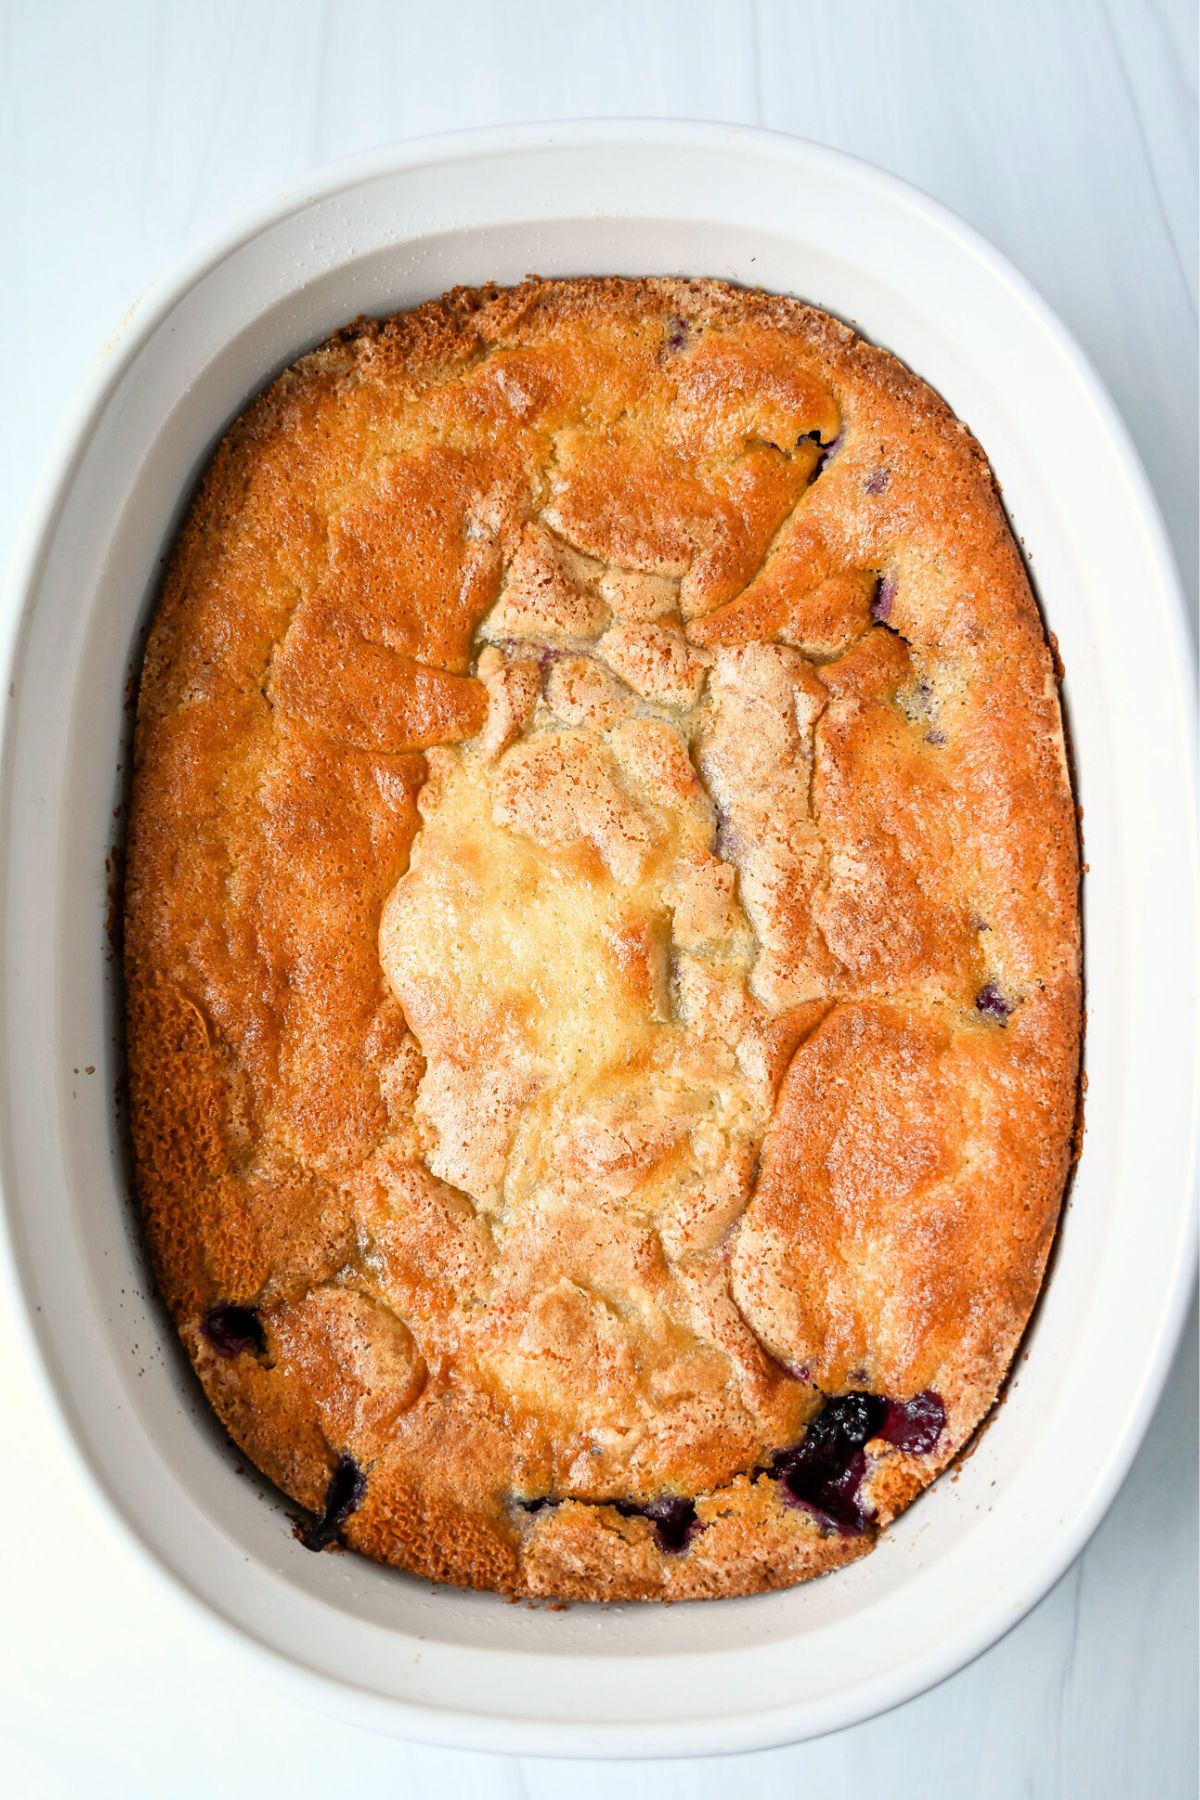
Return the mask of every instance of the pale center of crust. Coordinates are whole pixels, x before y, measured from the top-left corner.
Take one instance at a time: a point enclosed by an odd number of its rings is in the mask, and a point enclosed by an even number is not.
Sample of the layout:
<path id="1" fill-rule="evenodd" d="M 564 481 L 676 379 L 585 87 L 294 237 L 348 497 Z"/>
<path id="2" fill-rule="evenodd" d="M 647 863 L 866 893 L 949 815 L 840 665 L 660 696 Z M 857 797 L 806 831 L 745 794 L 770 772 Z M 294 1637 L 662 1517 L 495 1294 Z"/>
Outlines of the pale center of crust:
<path id="1" fill-rule="evenodd" d="M 542 532 L 536 581 L 524 580 L 520 559 L 484 630 L 474 669 L 489 691 L 488 721 L 477 740 L 431 751 L 410 864 L 383 907 L 380 963 L 425 1060 L 414 1109 L 421 1161 L 486 1219 L 508 1278 L 466 1326 L 473 1359 L 512 1401 L 552 1423 L 577 1487 L 604 1480 L 609 1458 L 624 1458 L 663 1402 L 728 1387 L 728 1357 L 681 1318 L 672 1271 L 711 1267 L 748 1203 L 787 1039 L 779 1024 L 822 990 L 794 946 L 776 942 L 780 887 L 796 857 L 818 854 L 807 809 L 813 726 L 825 697 L 799 652 L 777 645 L 699 653 L 683 634 L 674 580 L 596 567 Z"/>
<path id="2" fill-rule="evenodd" d="M 410 867 L 385 906 L 381 931 L 382 965 L 427 1059 L 416 1108 L 432 1172 L 461 1189 L 503 1229 L 521 1208 L 567 1194 L 596 1198 L 662 1227 L 683 1245 L 695 1234 L 682 1224 L 743 1145 L 756 1150 L 769 1115 L 760 1086 L 749 1079 L 736 1054 L 751 940 L 724 865 L 712 852 L 712 810 L 689 764 L 684 737 L 671 724 L 632 720 L 611 734 L 547 729 L 520 739 L 490 768 L 473 748 L 436 751 L 421 802 L 423 822 Z M 689 785 L 682 796 L 661 785 L 652 799 L 620 754 L 636 736 L 637 752 L 649 749 Z M 691 999 L 709 983 L 728 989 L 726 1031 Z M 685 948 L 674 930 L 682 913 Z M 579 799 L 582 783 L 596 810 Z"/>

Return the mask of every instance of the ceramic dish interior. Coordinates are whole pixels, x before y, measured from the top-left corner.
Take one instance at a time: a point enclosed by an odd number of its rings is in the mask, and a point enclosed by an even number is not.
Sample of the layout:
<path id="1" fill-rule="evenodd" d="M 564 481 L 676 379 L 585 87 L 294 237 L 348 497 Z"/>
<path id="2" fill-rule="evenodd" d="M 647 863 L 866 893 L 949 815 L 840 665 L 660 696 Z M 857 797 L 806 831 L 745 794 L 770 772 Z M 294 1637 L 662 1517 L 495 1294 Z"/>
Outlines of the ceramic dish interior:
<path id="1" fill-rule="evenodd" d="M 1012 1625 L 1058 1576 L 1097 1522 L 1135 1452 L 1167 1367 L 1190 1281 L 1193 927 L 1187 652 L 1177 589 L 1156 512 L 1124 432 L 1094 377 L 1042 305 L 994 253 L 937 207 L 894 180 L 822 148 L 731 128 L 630 124 L 519 129 L 411 145 L 344 165 L 275 203 L 142 302 L 109 352 L 58 462 L 17 574 L 0 828 L 3 1164 L 13 1274 L 47 1392 L 116 1519 L 230 1640 L 321 1706 L 388 1730 L 478 1748 L 624 1755 L 746 1749 L 829 1730 L 904 1699 L 961 1664 Z M 1065 694 L 1087 827 L 1088 1135 L 1050 1277 L 1007 1400 L 972 1456 L 905 1515 L 873 1556 L 834 1577 L 769 1597 L 698 1606 L 537 1611 L 417 1582 L 353 1556 L 312 1556 L 294 1541 L 286 1501 L 243 1472 L 200 1397 L 147 1283 L 113 1101 L 121 1069 L 115 968 L 105 952 L 109 853 L 128 740 L 127 689 L 167 548 L 195 479 L 225 425 L 278 369 L 353 315 L 401 308 L 456 284 L 538 273 L 704 273 L 803 296 L 855 323 L 939 388 L 990 453 L 1068 673 Z"/>

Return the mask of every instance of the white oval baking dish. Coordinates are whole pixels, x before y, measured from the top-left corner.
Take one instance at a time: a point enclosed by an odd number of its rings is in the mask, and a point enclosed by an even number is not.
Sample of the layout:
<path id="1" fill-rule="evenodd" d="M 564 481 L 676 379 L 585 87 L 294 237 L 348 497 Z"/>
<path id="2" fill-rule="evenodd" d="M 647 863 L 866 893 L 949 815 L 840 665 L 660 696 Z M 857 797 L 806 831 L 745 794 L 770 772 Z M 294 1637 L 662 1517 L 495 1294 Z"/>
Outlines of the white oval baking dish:
<path id="1" fill-rule="evenodd" d="M 0 815 L 0 1119 L 12 1286 L 55 1409 L 112 1514 L 229 1641 L 318 1705 L 359 1722 L 429 1740 L 496 1750 L 625 1755 L 732 1751 L 792 1740 L 864 1718 L 945 1676 L 1009 1628 L 1061 1573 L 1098 1522 L 1136 1451 L 1167 1369 L 1191 1278 L 1195 865 L 1191 839 L 1189 665 L 1181 602 L 1157 512 L 1126 434 L 1093 373 L 1025 282 L 969 230 L 908 186 L 825 148 L 739 128 L 613 123 L 509 129 L 399 146 L 342 165 L 279 197 L 144 298 L 107 352 L 40 501 L 5 622 L 8 695 Z M 279 368 L 355 314 L 400 309 L 458 282 L 512 281 L 527 273 L 699 272 L 802 295 L 850 319 L 937 385 L 989 451 L 1060 649 L 1087 837 L 1088 1131 L 1050 1279 L 1008 1398 L 972 1457 L 922 1499 L 866 1561 L 807 1587 L 766 1598 L 670 1608 L 535 1610 L 415 1582 L 353 1556 L 313 1556 L 296 1544 L 283 1498 L 244 1474 L 200 1398 L 147 1283 L 113 1105 L 120 1068 L 115 972 L 106 951 L 107 870 L 129 727 L 126 692 L 167 548 L 195 479 L 226 424 Z"/>

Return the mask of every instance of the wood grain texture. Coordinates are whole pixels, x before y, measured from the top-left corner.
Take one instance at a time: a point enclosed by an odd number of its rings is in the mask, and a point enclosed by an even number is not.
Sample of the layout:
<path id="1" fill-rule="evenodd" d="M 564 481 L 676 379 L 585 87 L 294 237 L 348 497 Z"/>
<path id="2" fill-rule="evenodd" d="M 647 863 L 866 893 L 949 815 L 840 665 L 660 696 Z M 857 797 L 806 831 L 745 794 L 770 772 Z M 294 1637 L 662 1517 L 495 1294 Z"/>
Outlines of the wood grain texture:
<path id="1" fill-rule="evenodd" d="M 930 0 L 470 0 L 442 9 L 400 0 L 210 0 L 202 8 L 160 0 L 46 0 L 40 5 L 0 5 L 0 230 L 6 259 L 0 306 L 11 353 L 0 455 L 0 541 L 7 549 L 74 389 L 126 306 L 162 268 L 248 201 L 321 161 L 399 136 L 507 120 L 634 113 L 752 121 L 818 138 L 879 163 L 934 193 L 995 241 L 1039 287 L 1078 337 L 1115 395 L 1155 484 L 1186 580 L 1196 586 L 1196 8 L 1189 0 L 1009 0 L 999 7 Z M 1088 1550 L 1035 1612 L 971 1668 L 895 1713 L 818 1743 L 729 1762 L 609 1767 L 459 1755 L 386 1742 L 308 1714 L 254 1684 L 161 1593 L 106 1528 L 39 1415 L 39 1393 L 0 1320 L 11 1427 L 39 1478 L 39 1503 L 9 1570 L 0 1727 L 13 1792 L 157 1795 L 167 1765 L 176 1795 L 340 1792 L 348 1781 L 430 1800 L 446 1795 L 712 1800 L 753 1783 L 763 1794 L 888 1792 L 899 1800 L 935 1792 L 996 1800 L 1196 1794 L 1196 1335 L 1195 1316 L 1136 1470 Z M 183 1760 L 177 1743 L 202 1715 L 223 1720 L 221 1733 L 194 1732 Z"/>

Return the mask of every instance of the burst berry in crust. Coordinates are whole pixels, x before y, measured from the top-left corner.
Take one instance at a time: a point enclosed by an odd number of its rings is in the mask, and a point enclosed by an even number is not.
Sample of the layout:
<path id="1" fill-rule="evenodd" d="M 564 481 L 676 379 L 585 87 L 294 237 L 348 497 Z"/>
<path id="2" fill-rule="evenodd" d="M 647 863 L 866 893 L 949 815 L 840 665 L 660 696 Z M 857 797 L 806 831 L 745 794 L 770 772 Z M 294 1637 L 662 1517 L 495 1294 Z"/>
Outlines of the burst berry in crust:
<path id="1" fill-rule="evenodd" d="M 1056 684 L 1041 622 L 982 451 L 940 399 L 902 365 L 818 310 L 713 282 L 586 280 L 456 292 L 404 316 L 355 324 L 285 372 L 233 427 L 214 458 L 171 562 L 142 671 L 127 869 L 127 1030 L 138 1199 L 161 1288 L 213 1406 L 252 1460 L 314 1516 L 310 1547 L 338 1540 L 426 1577 L 524 1595 L 586 1600 L 718 1597 L 789 1585 L 856 1558 L 960 1449 L 996 1397 L 1040 1285 L 1070 1160 L 1080 1027 L 1076 832 Z"/>

